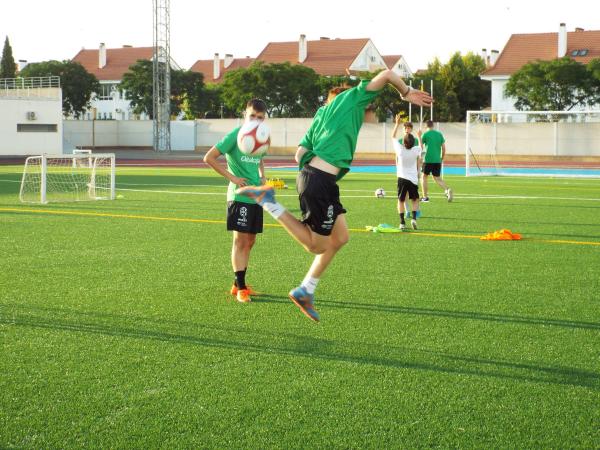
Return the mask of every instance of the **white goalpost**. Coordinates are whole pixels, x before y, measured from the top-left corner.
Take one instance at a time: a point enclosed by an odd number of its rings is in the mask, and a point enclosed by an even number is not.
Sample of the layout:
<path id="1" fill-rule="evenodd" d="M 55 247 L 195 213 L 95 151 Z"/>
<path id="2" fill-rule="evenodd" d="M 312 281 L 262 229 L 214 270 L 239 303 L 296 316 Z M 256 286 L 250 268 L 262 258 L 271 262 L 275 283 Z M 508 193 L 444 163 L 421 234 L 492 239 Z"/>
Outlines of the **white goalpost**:
<path id="1" fill-rule="evenodd" d="M 115 154 L 95 154 L 85 152 L 71 155 L 47 155 L 33 156 L 26 159 L 22 178 L 19 197 L 22 203 L 34 203 L 65 202 L 99 200 L 115 200 Z"/>
<path id="2" fill-rule="evenodd" d="M 467 176 L 493 176 L 497 175 L 520 176 L 600 177 L 600 169 L 592 170 L 590 162 L 595 158 L 600 158 L 600 110 L 588 111 L 467 111 L 466 124 L 465 167 Z"/>

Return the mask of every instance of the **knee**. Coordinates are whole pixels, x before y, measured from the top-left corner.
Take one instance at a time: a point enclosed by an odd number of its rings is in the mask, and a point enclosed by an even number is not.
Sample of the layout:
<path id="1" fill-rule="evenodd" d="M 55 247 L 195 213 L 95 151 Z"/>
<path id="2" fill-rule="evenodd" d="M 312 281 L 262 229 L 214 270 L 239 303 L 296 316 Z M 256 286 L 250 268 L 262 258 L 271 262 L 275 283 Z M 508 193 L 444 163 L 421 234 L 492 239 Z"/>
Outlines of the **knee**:
<path id="1" fill-rule="evenodd" d="M 338 250 L 348 243 L 350 238 L 348 233 L 345 233 L 340 236 L 336 236 L 336 237 L 333 242 L 334 247 Z"/>
<path id="2" fill-rule="evenodd" d="M 234 245 L 238 250 L 243 251 L 249 251 L 253 246 L 255 242 L 255 237 L 247 237 L 243 238 L 240 238 L 234 239 Z"/>
<path id="3" fill-rule="evenodd" d="M 307 251 L 312 254 L 317 255 L 324 253 L 327 249 L 326 246 L 321 243 L 317 243 L 313 242 L 308 245 L 304 246 Z"/>

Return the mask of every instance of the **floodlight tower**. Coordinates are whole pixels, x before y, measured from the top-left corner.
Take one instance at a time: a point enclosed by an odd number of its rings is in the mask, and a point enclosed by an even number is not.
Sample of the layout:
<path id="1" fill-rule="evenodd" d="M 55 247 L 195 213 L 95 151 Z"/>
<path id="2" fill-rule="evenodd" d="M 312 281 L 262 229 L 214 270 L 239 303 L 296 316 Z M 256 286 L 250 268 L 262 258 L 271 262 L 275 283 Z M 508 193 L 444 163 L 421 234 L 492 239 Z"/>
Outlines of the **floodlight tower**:
<path id="1" fill-rule="evenodd" d="M 153 0 L 153 147 L 156 152 L 164 152 L 171 151 L 170 125 L 170 94 L 171 90 L 170 69 L 170 0 Z"/>

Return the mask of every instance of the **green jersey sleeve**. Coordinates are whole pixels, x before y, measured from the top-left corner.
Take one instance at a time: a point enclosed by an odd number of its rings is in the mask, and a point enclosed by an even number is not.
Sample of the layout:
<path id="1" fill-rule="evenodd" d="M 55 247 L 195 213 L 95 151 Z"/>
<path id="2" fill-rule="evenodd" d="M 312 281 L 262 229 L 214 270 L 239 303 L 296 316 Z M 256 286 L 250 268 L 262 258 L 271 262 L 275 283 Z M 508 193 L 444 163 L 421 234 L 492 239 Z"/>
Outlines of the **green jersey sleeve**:
<path id="1" fill-rule="evenodd" d="M 221 154 L 226 154 L 230 153 L 237 148 L 237 135 L 240 128 L 239 126 L 222 138 L 215 146 Z"/>

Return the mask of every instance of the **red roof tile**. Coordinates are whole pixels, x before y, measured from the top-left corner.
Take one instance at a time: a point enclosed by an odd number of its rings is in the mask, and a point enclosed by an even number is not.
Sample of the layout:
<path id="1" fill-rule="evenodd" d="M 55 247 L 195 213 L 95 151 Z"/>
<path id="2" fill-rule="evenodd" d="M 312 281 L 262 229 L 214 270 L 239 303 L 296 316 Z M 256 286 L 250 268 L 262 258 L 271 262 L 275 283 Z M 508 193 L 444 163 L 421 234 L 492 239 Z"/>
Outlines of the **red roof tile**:
<path id="1" fill-rule="evenodd" d="M 255 58 L 236 58 L 226 70 L 224 67 L 224 60 L 220 58 L 220 77 L 216 80 L 213 79 L 213 70 L 214 60 L 199 60 L 194 63 L 190 69 L 191 71 L 203 73 L 205 83 L 219 83 L 223 81 L 223 75 L 228 71 L 247 67 L 255 61 Z"/>
<path id="2" fill-rule="evenodd" d="M 130 66 L 140 60 L 151 60 L 153 55 L 153 47 L 125 47 L 121 48 L 107 49 L 106 66 L 101 69 L 98 67 L 99 59 L 99 49 L 90 50 L 82 49 L 72 60 L 72 61 L 81 63 L 88 72 L 96 76 L 100 80 L 121 80 L 124 73 L 128 71 Z"/>
<path id="3" fill-rule="evenodd" d="M 403 55 L 384 55 L 386 56 L 382 56 L 386 65 L 387 65 L 388 69 L 392 69 L 394 64 L 403 57 L 401 56 Z"/>
<path id="4" fill-rule="evenodd" d="M 537 60 L 549 61 L 557 58 L 558 52 L 558 33 L 539 33 L 537 34 L 513 34 L 510 38 L 493 67 L 483 72 L 483 76 L 511 75 L 527 63 Z M 600 30 L 594 31 L 576 31 L 567 33 L 567 56 L 581 63 L 586 64 L 592 59 L 600 57 Z M 586 56 L 571 56 L 571 51 L 585 49 L 589 50 Z"/>
<path id="5" fill-rule="evenodd" d="M 307 59 L 301 64 L 311 68 L 321 75 L 345 75 L 347 70 L 362 50 L 369 41 L 366 37 L 361 39 L 324 39 L 307 41 Z M 289 62 L 293 64 L 299 64 L 298 60 L 299 52 L 299 41 L 294 41 L 290 42 L 270 42 L 257 57 L 256 59 L 267 63 L 278 63 Z"/>

